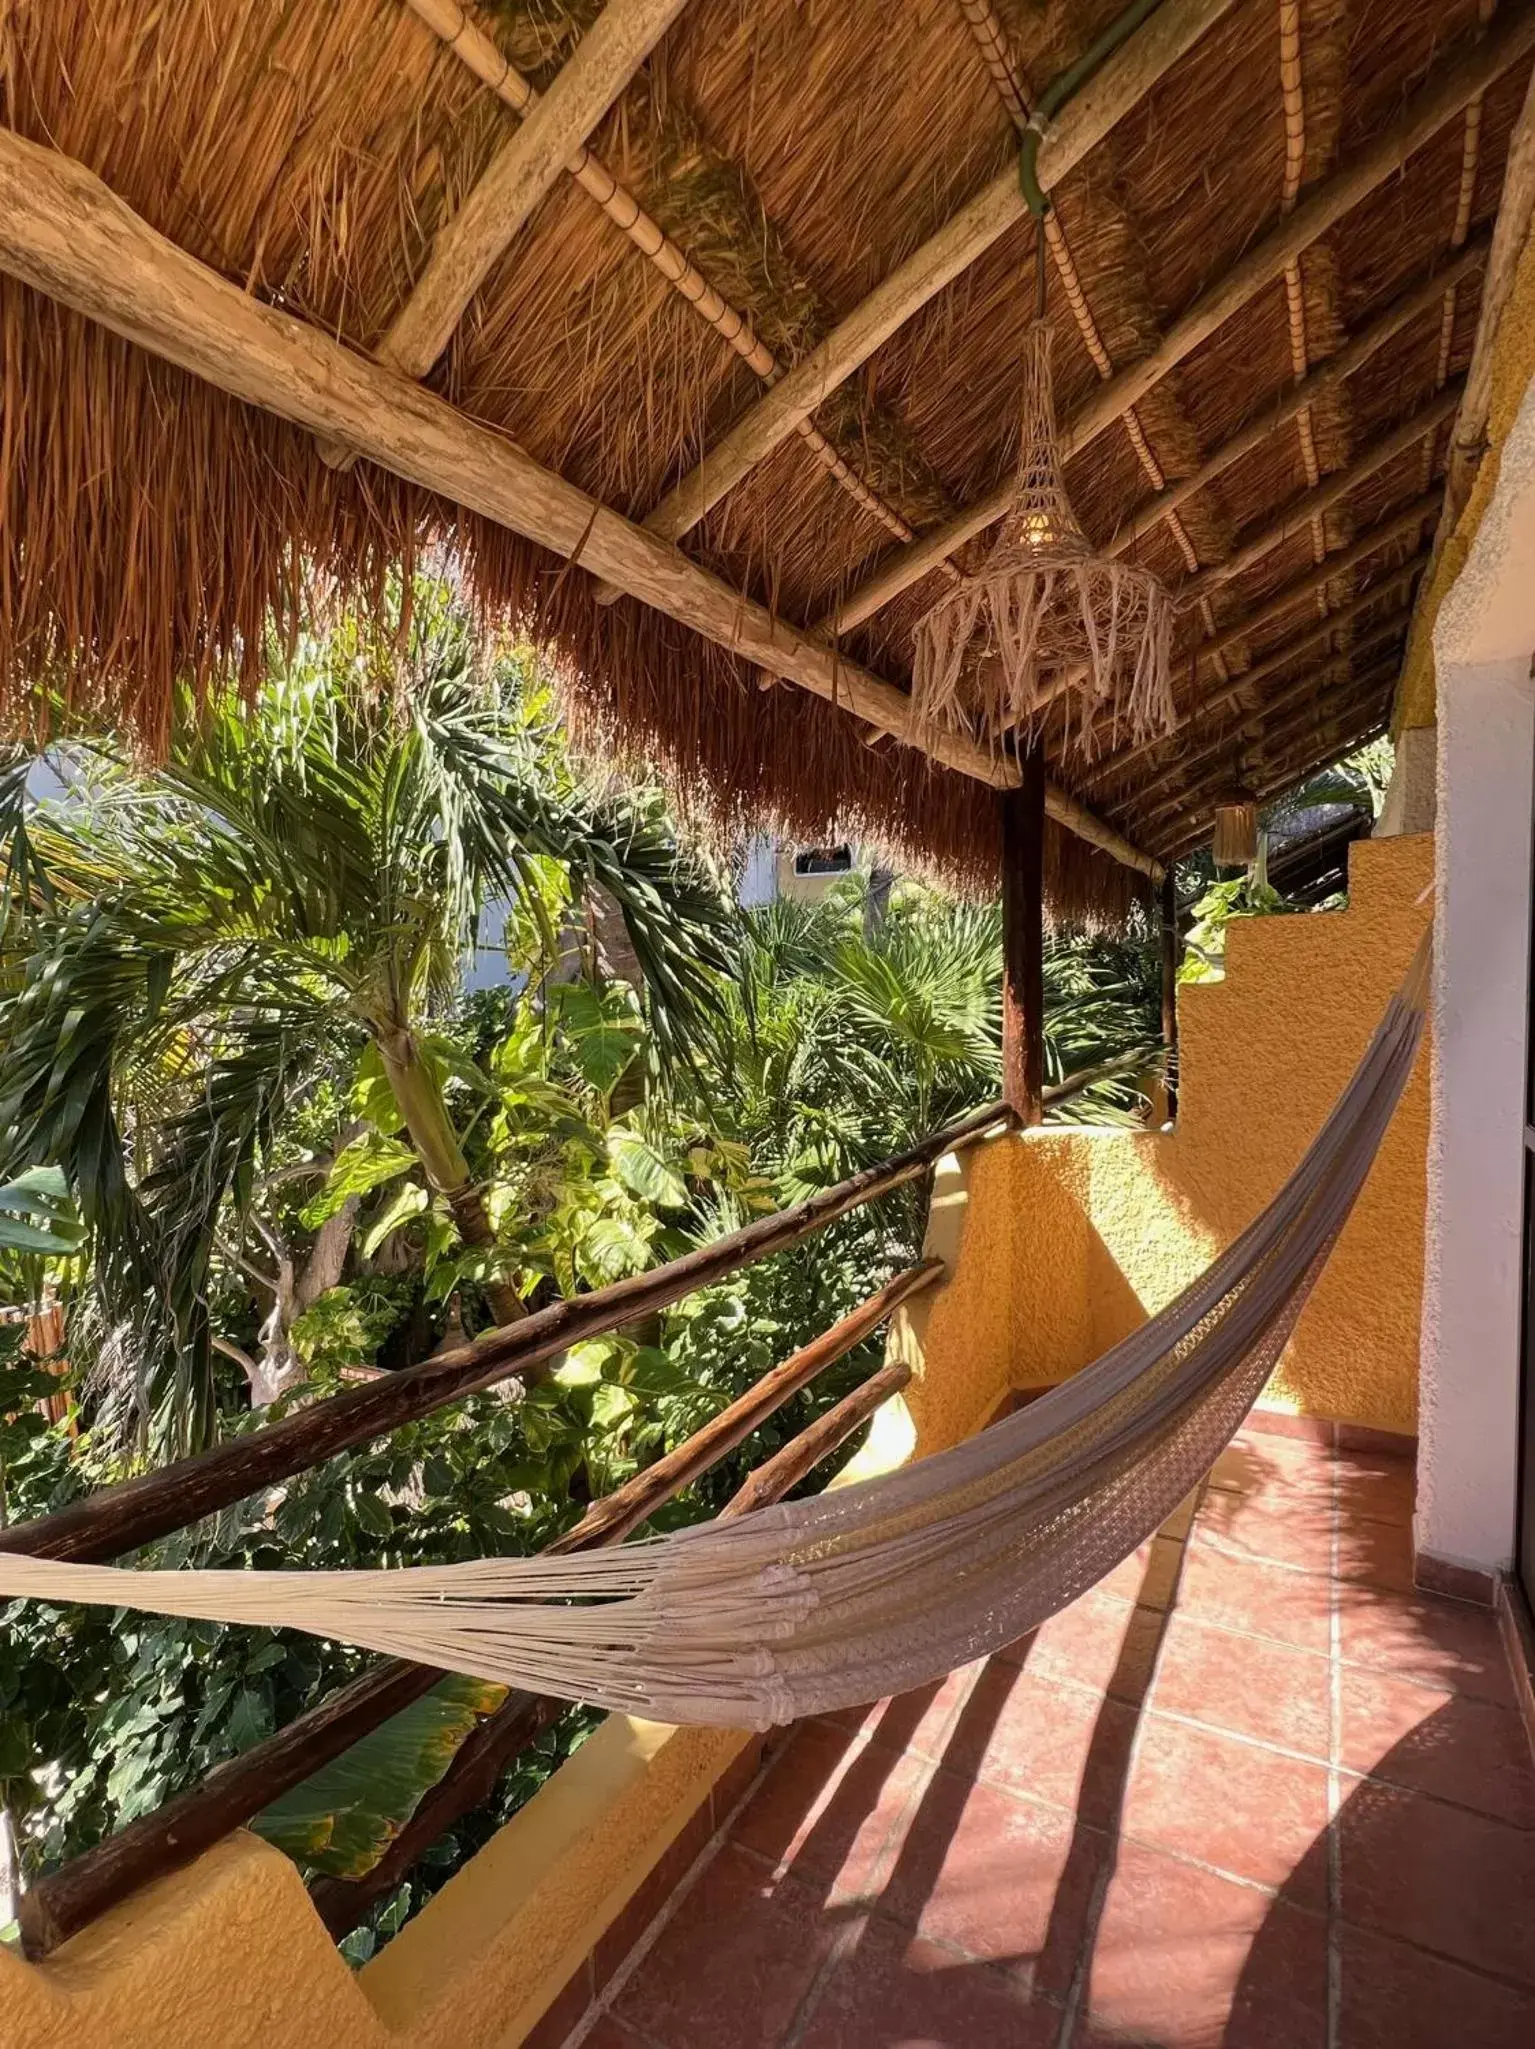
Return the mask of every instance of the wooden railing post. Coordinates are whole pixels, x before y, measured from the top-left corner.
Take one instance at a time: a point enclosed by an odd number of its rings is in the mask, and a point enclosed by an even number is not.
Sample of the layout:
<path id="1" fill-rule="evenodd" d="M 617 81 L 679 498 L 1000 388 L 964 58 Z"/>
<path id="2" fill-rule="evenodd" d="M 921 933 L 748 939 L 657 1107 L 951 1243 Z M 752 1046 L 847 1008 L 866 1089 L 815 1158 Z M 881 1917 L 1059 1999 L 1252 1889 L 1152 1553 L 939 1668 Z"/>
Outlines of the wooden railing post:
<path id="1" fill-rule="evenodd" d="M 1176 891 L 1173 867 L 1169 864 L 1163 881 L 1161 893 L 1161 1006 L 1162 1036 L 1165 1055 L 1165 1089 L 1169 1119 L 1175 1119 L 1177 1108 L 1177 1050 L 1178 1038 L 1176 996 L 1176 983 L 1179 949 Z"/>
<path id="2" fill-rule="evenodd" d="M 1043 754 L 1036 746 L 1024 757 L 1022 783 L 1002 796 L 1003 1035 L 1003 1095 L 1020 1124 L 1027 1126 L 1043 1121 L 1043 881 L 1045 786 Z"/>

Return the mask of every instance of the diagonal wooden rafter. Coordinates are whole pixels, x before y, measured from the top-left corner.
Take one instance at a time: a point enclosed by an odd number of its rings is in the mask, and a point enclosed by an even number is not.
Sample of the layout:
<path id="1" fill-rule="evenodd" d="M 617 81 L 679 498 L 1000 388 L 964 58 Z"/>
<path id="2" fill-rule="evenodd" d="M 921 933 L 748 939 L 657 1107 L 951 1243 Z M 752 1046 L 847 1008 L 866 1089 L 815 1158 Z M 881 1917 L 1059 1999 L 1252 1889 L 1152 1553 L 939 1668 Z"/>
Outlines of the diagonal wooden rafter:
<path id="1" fill-rule="evenodd" d="M 1333 759 L 1350 743 L 1337 744 L 1335 739 L 1351 732 L 1362 722 L 1379 722 L 1385 714 L 1397 666 L 1385 665 L 1369 679 L 1368 689 L 1338 694 L 1328 708 L 1307 707 L 1262 736 L 1235 745 L 1189 789 L 1162 806 L 1159 821 L 1146 827 L 1152 837 L 1164 841 L 1171 836 L 1183 839 L 1185 818 L 1220 802 L 1235 783 L 1254 793 L 1278 772 L 1278 763 L 1291 758 L 1298 751 Z"/>
<path id="2" fill-rule="evenodd" d="M 1329 358 L 1317 365 L 1301 380 L 1289 384 L 1190 473 L 1133 513 L 1110 540 L 1107 551 L 1118 556 L 1137 544 L 1155 527 L 1167 508 L 1180 505 L 1268 440 L 1273 434 L 1350 377 L 1403 330 L 1432 307 L 1470 271 L 1486 259 L 1491 235 L 1484 233 L 1468 240 L 1458 253 L 1396 299 Z"/>
<path id="3" fill-rule="evenodd" d="M 1010 166 L 902 263 L 771 391 L 746 412 L 697 465 L 659 503 L 645 521 L 650 530 L 674 540 L 683 535 L 776 448 L 893 333 L 1027 214 L 1016 173 Z M 1037 169 L 1045 190 L 1060 182 L 1234 4 L 1236 0 L 1167 0 L 1068 104 L 1042 142 Z"/>
<path id="4" fill-rule="evenodd" d="M 920 748 L 907 694 L 792 627 L 664 542 L 550 471 L 517 446 L 409 379 L 361 356 L 310 323 L 249 296 L 153 229 L 82 163 L 0 129 L 0 269 L 124 338 L 244 401 L 345 444 L 404 478 L 585 566 L 705 637 Z M 1155 880 L 1162 868 L 1077 801 L 1051 785 L 1046 809 L 1063 827 Z M 932 736 L 925 749 L 944 764 L 993 788 L 1017 786 L 1017 765 L 954 736 Z"/>
<path id="5" fill-rule="evenodd" d="M 1326 724 L 1302 746 L 1287 748 L 1270 761 L 1250 754 L 1242 766 L 1247 785 L 1260 805 L 1269 803 L 1312 774 L 1385 732 L 1389 723 L 1384 709 L 1378 702 Z M 1162 857 L 1168 867 L 1198 846 L 1209 836 L 1209 813 L 1220 793 L 1221 784 L 1216 780 L 1191 797 L 1191 810 L 1201 821 L 1196 829 L 1180 833 L 1165 846 Z"/>
<path id="6" fill-rule="evenodd" d="M 1359 702 L 1388 699 L 1391 685 L 1400 669 L 1401 644 L 1356 674 L 1342 677 L 1331 690 L 1307 692 L 1299 687 L 1285 694 L 1286 704 L 1262 707 L 1233 724 L 1224 737 L 1204 748 L 1197 771 L 1175 786 L 1168 778 L 1143 790 L 1131 811 L 1147 832 L 1164 832 L 1166 815 L 1179 809 L 1214 778 L 1217 783 L 1229 774 L 1231 762 L 1265 747 L 1270 749 L 1351 711 Z M 1324 667 L 1307 680 L 1314 686 L 1320 684 L 1328 672 Z"/>
<path id="7" fill-rule="evenodd" d="M 564 170 L 700 319 L 713 328 L 750 369 L 770 387 L 782 378 L 785 369 L 755 331 L 750 316 L 733 306 L 588 145 L 582 144 L 568 159 Z M 541 102 L 539 94 L 456 0 L 403 0 L 428 29 L 509 108 L 522 117 Z M 901 513 L 864 478 L 808 418 L 797 429 L 803 444 L 845 493 L 900 541 L 910 541 L 914 532 Z"/>
<path id="8" fill-rule="evenodd" d="M 1242 644 L 1291 613 L 1295 607 L 1334 579 L 1341 577 L 1400 539 L 1418 537 L 1425 521 L 1436 515 L 1443 500 L 1443 487 L 1437 487 L 1388 512 L 1355 538 L 1349 547 L 1325 558 L 1323 562 L 1302 573 L 1254 610 L 1224 629 L 1218 642 L 1200 644 L 1192 652 L 1195 663 Z M 1231 685 L 1238 687 L 1242 679 L 1234 678 Z"/>
<path id="9" fill-rule="evenodd" d="M 1193 771 L 1233 753 L 1244 735 L 1251 739 L 1269 736 L 1276 723 L 1281 733 L 1291 729 L 1287 714 L 1308 710 L 1315 715 L 1331 715 L 1335 706 L 1352 704 L 1355 698 L 1379 690 L 1393 681 L 1400 667 L 1402 622 L 1399 618 L 1391 627 L 1398 647 L 1360 672 L 1340 671 L 1340 665 L 1352 659 L 1356 650 L 1347 650 L 1235 722 L 1232 727 L 1177 763 L 1182 780 L 1161 802 L 1139 803 L 1136 808 L 1142 831 L 1154 837 L 1164 814 L 1182 804 L 1189 789 L 1200 787 Z M 1158 785 L 1152 784 L 1142 794 L 1144 799 L 1155 799 Z"/>
<path id="10" fill-rule="evenodd" d="M 1370 585 L 1349 603 L 1275 649 L 1231 682 L 1188 709 L 1174 729 L 1125 748 L 1095 764 L 1083 787 L 1093 790 L 1125 773 L 1133 764 L 1169 746 L 1187 742 L 1192 730 L 1209 717 L 1239 705 L 1245 693 L 1287 671 L 1300 655 L 1310 652 L 1378 604 L 1389 594 L 1416 579 L 1427 561 L 1426 550 Z M 1388 616 L 1393 625 L 1405 627 L 1411 616 L 1411 596 Z"/>
<path id="11" fill-rule="evenodd" d="M 1535 49 L 1535 0 L 1519 0 L 1486 38 L 1422 87 L 1385 131 L 1321 183 L 1170 326 L 1161 345 L 1139 363 L 1101 387 L 1062 432 L 1062 455 L 1069 460 L 1143 398 L 1159 381 L 1283 273 L 1284 267 L 1396 172 L 1427 141 L 1505 70 Z M 895 551 L 862 586 L 848 595 L 824 623 L 826 629 L 844 636 L 1003 515 L 1010 499 L 1010 486 L 998 489 L 909 546 Z"/>
<path id="12" fill-rule="evenodd" d="M 1330 474 L 1313 489 L 1301 494 L 1223 561 L 1173 591 L 1174 601 L 1186 607 L 1198 602 L 1212 590 L 1244 574 L 1274 550 L 1297 535 L 1426 437 L 1432 437 L 1439 426 L 1454 414 L 1461 396 L 1461 380 L 1455 380 L 1377 439 L 1345 469 Z"/>
<path id="13" fill-rule="evenodd" d="M 688 0 L 610 0 L 544 94 L 535 98 L 515 133 L 507 139 L 457 211 L 439 229 L 420 277 L 375 353 L 380 360 L 415 378 L 425 375 L 439 357 L 480 285 L 636 74 Z"/>
<path id="14" fill-rule="evenodd" d="M 1031 115 L 1024 78 L 1014 58 L 1007 31 L 989 0 L 955 0 L 1001 101 L 1020 136 L 1028 133 Z M 1101 379 L 1107 383 L 1115 373 L 1113 361 L 1091 308 L 1058 208 L 1053 206 L 1043 219 L 1043 232 L 1082 342 Z M 1128 440 L 1155 493 L 1165 494 L 1166 478 L 1135 407 L 1123 416 Z M 1168 505 L 1159 517 L 1164 518 L 1191 574 L 1198 568 L 1198 556 L 1175 505 Z"/>

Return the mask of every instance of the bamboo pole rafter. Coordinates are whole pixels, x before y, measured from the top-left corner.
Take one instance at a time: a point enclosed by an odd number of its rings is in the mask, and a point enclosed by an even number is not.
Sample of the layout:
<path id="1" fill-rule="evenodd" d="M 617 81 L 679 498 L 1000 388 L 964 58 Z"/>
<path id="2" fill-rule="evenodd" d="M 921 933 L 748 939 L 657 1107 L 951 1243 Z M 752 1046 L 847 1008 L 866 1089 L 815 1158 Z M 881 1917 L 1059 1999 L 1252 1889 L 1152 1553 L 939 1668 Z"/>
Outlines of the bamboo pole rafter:
<path id="1" fill-rule="evenodd" d="M 1136 545 L 1155 527 L 1167 504 L 1180 505 L 1260 446 L 1298 415 L 1349 379 L 1417 318 L 1422 317 L 1486 258 L 1491 234 L 1484 232 L 1468 239 L 1460 251 L 1394 300 L 1344 344 L 1335 355 L 1320 362 L 1299 382 L 1292 382 L 1206 458 L 1195 471 L 1131 514 L 1109 541 L 1109 551 L 1117 555 Z"/>
<path id="2" fill-rule="evenodd" d="M 441 355 L 473 297 L 538 205 L 584 150 L 586 139 L 611 110 L 688 0 L 610 0 L 543 95 L 529 94 L 518 130 L 507 139 L 456 212 L 439 229 L 420 277 L 375 352 L 381 361 L 411 377 L 423 377 Z"/>
<path id="3" fill-rule="evenodd" d="M 1180 784 L 1158 800 L 1158 784 L 1149 784 L 1138 796 L 1135 811 L 1143 829 L 1154 837 L 1165 815 L 1185 803 L 1187 790 L 1200 787 L 1199 770 L 1214 762 L 1228 758 L 1241 744 L 1288 733 L 1292 725 L 1303 730 L 1307 713 L 1315 723 L 1392 683 L 1400 667 L 1400 627 L 1398 623 L 1395 650 L 1356 673 L 1348 665 L 1359 650 L 1352 650 L 1309 674 L 1290 688 L 1238 717 L 1228 729 L 1178 761 L 1168 778 L 1176 776 Z"/>
<path id="4" fill-rule="evenodd" d="M 1431 442 L 1439 426 L 1453 415 L 1460 401 L 1461 383 L 1456 379 L 1374 441 L 1345 469 L 1336 471 L 1288 505 L 1236 549 L 1231 556 L 1174 591 L 1174 599 L 1185 608 L 1249 571 L 1276 549 L 1288 542 L 1426 437 Z M 1317 560 L 1319 565 L 1327 561 L 1325 550 Z"/>
<path id="5" fill-rule="evenodd" d="M 907 694 L 816 641 L 535 461 L 516 444 L 475 422 L 423 387 L 359 355 L 302 319 L 255 300 L 151 228 L 83 164 L 7 131 L 0 131 L 0 268 L 121 336 L 243 400 L 356 450 L 405 478 L 609 578 L 625 591 L 723 646 L 992 788 L 1013 787 L 1017 765 L 959 737 L 918 733 Z M 1066 829 L 1157 881 L 1161 866 L 1068 794 L 1050 785 L 1046 809 Z"/>
<path id="6" fill-rule="evenodd" d="M 1169 327 L 1162 343 L 1139 363 L 1101 387 L 1062 432 L 1064 458 L 1078 454 L 1281 274 L 1286 266 L 1396 172 L 1427 141 L 1508 68 L 1535 49 L 1535 7 L 1523 0 L 1474 48 L 1419 90 L 1385 131 L 1324 180 Z M 892 556 L 832 610 L 823 625 L 844 636 L 1001 517 L 1011 494 L 1000 488 Z"/>
<path id="7" fill-rule="evenodd" d="M 1205 719 L 1237 706 L 1246 694 L 1289 669 L 1301 655 L 1310 652 L 1381 603 L 1384 598 L 1416 578 L 1428 557 L 1422 552 L 1409 563 L 1377 580 L 1336 612 L 1330 613 L 1241 672 L 1233 681 L 1187 709 L 1174 729 L 1127 748 L 1095 765 L 1083 786 L 1093 790 L 1168 746 L 1184 744 Z M 1378 622 L 1378 630 L 1405 630 L 1412 617 L 1411 598 Z M 1363 644 L 1377 627 L 1369 627 L 1354 645 Z"/>
<path id="8" fill-rule="evenodd" d="M 565 172 L 706 325 L 710 326 L 767 386 L 775 385 L 784 376 L 784 367 L 756 332 L 751 316 L 734 307 L 589 146 L 583 143 L 564 165 Z M 447 48 L 507 106 L 521 116 L 539 103 L 538 91 L 503 55 L 496 44 L 457 0 L 402 0 Z M 902 514 L 866 480 L 808 418 L 798 429 L 802 443 L 840 489 L 898 540 L 909 541 L 914 533 Z M 612 599 L 621 594 L 612 586 L 602 587 Z"/>
<path id="9" fill-rule="evenodd" d="M 1379 518 L 1347 547 L 1306 571 L 1243 617 L 1224 628 L 1218 642 L 1200 644 L 1191 651 L 1195 662 L 1243 645 L 1285 617 L 1327 583 L 1345 575 L 1399 541 L 1420 536 L 1424 523 L 1438 513 L 1444 495 L 1437 487 Z M 1232 687 L 1237 687 L 1241 679 L 1233 678 Z"/>
<path id="10" fill-rule="evenodd" d="M 647 528 L 670 539 L 679 539 L 761 462 L 889 337 L 1027 214 L 1016 171 L 1010 168 L 982 190 L 879 285 L 771 391 L 746 412 L 646 517 Z M 1041 183 L 1047 191 L 1083 160 L 1233 4 L 1236 0 L 1168 0 L 1070 101 L 1042 143 L 1037 164 Z"/>

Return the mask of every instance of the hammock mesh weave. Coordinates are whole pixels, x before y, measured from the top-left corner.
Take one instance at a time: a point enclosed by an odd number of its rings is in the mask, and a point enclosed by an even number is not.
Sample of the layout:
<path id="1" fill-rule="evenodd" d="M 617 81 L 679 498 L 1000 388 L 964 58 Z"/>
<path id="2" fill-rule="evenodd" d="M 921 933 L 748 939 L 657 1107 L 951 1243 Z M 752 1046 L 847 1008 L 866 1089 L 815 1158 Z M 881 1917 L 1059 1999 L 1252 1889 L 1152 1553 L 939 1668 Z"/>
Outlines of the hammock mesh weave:
<path id="1" fill-rule="evenodd" d="M 1093 1585 L 1151 1536 L 1211 1467 L 1260 1393 L 1352 1208 L 1407 1079 L 1422 1031 L 1427 939 L 1346 1088 L 1290 1180 L 1248 1229 L 1174 1302 L 1068 1382 L 976 1437 L 893 1473 L 741 1517 L 585 1555 L 484 1560 L 439 1567 L 325 1572 L 126 1570 L 0 1554 L 0 1595 L 107 1604 L 231 1623 L 297 1628 L 456 1672 L 674 1722 L 759 1728 L 909 1690 L 1019 1638 Z"/>

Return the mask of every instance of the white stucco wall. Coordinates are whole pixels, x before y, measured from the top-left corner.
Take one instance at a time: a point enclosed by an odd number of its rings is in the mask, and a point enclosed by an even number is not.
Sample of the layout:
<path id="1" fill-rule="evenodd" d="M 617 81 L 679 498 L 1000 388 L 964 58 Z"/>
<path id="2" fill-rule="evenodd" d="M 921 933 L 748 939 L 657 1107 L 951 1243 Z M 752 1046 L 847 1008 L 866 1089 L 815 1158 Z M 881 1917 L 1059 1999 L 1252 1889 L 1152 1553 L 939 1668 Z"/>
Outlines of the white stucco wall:
<path id="1" fill-rule="evenodd" d="M 1480 1569 L 1506 1569 L 1514 1552 L 1518 1451 L 1524 1114 L 1530 918 L 1532 769 L 1535 764 L 1535 692 L 1530 673 L 1535 640 L 1535 403 L 1529 393 L 1502 456 L 1499 484 L 1462 573 L 1442 608 L 1434 639 L 1438 712 L 1436 918 L 1431 1117 L 1416 1539 L 1419 1552 Z"/>

